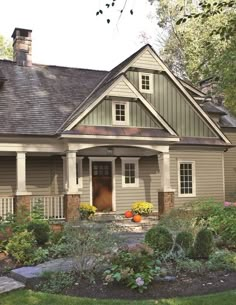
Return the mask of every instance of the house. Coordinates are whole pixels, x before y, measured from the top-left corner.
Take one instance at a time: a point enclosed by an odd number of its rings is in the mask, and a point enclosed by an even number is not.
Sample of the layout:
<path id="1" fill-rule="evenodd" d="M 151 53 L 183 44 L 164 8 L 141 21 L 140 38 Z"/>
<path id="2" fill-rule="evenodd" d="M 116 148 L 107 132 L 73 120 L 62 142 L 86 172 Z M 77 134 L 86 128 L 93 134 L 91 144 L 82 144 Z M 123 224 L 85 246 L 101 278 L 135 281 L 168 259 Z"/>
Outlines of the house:
<path id="1" fill-rule="evenodd" d="M 214 105 L 208 96 L 191 85 L 173 75 L 157 55 L 150 45 L 146 45 L 110 71 L 103 71 L 32 64 L 31 55 L 32 39 L 31 30 L 16 28 L 13 33 L 14 61 L 0 60 L 0 215 L 13 210 L 19 211 L 21 207 L 29 209 L 40 200 L 44 205 L 45 217 L 71 220 L 77 217 L 79 202 L 89 202 L 97 207 L 99 212 L 108 211 L 121 213 L 130 208 L 133 202 L 141 200 L 152 202 L 160 214 L 172 208 L 203 197 L 212 197 L 223 202 L 225 198 L 225 182 L 224 163 L 226 151 L 233 146 L 228 136 L 218 122 L 221 116 L 225 116 L 225 112 Z"/>

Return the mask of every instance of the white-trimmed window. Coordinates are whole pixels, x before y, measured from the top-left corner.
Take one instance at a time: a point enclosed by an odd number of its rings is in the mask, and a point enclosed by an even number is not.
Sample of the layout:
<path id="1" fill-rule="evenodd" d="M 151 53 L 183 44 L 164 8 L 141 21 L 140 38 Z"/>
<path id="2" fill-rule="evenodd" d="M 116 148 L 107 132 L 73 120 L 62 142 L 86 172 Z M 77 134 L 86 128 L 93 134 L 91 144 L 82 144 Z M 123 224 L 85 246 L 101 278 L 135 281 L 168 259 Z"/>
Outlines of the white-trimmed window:
<path id="1" fill-rule="evenodd" d="M 122 187 L 138 187 L 139 185 L 139 158 L 121 158 L 122 162 Z"/>
<path id="2" fill-rule="evenodd" d="M 196 196 L 196 190 L 195 171 L 195 161 L 178 161 L 178 191 L 179 197 L 192 197 Z"/>
<path id="3" fill-rule="evenodd" d="M 112 104 L 112 115 L 113 125 L 129 125 L 129 102 L 114 101 Z"/>
<path id="4" fill-rule="evenodd" d="M 153 74 L 148 73 L 144 73 L 140 72 L 139 75 L 139 88 L 140 92 L 147 93 L 153 93 Z"/>

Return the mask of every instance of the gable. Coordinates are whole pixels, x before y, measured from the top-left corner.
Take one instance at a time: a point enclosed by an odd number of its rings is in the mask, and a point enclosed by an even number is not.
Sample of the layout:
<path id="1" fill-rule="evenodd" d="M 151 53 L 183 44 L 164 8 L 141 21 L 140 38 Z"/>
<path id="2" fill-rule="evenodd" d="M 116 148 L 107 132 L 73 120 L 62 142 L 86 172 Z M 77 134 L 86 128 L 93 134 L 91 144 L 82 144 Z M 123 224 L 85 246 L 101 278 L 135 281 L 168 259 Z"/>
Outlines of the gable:
<path id="1" fill-rule="evenodd" d="M 170 78 L 166 74 L 162 73 L 153 73 L 153 94 L 147 94 L 143 93 L 143 95 L 148 102 L 153 105 L 153 106 L 158 112 L 173 128 L 177 132 L 179 136 L 184 137 L 217 137 L 215 131 L 207 125 L 205 121 L 194 108 L 184 95 L 179 88 L 177 88 Z M 139 72 L 135 71 L 128 71 L 126 74 L 128 78 L 133 85 L 138 88 L 139 84 Z"/>
<path id="2" fill-rule="evenodd" d="M 105 98 L 89 113 L 76 125 L 75 130 L 79 126 L 83 125 L 98 126 L 113 126 L 112 115 L 112 105 L 113 101 L 117 101 L 117 99 Z M 129 123 L 128 127 L 139 127 L 158 128 L 162 128 L 160 124 L 156 119 L 144 106 L 140 101 L 128 100 L 129 106 Z"/>
<path id="3" fill-rule="evenodd" d="M 148 49 L 141 53 L 141 55 L 130 65 L 135 68 L 139 68 L 155 70 L 163 71 L 163 69 L 161 66 L 155 59 L 151 54 L 149 50 Z"/>

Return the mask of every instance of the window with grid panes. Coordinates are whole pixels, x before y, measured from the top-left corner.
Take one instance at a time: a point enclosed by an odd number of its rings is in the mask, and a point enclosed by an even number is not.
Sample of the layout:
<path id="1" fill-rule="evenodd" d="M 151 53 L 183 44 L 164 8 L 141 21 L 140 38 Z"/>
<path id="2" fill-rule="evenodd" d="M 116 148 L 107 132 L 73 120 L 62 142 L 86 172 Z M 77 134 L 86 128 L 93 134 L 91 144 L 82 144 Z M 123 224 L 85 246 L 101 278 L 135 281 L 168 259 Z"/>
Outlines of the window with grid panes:
<path id="1" fill-rule="evenodd" d="M 141 92 L 148 93 L 153 93 L 153 74 L 149 73 L 144 73 L 140 72 L 139 75 L 139 89 Z"/>
<path id="2" fill-rule="evenodd" d="M 115 101 L 117 102 L 113 102 L 112 106 L 113 108 L 112 112 L 113 118 L 113 124 L 116 125 L 128 125 L 129 123 L 129 103 L 127 102 L 119 102 Z"/>
<path id="3" fill-rule="evenodd" d="M 115 120 L 118 121 L 124 122 L 126 121 L 125 114 L 125 104 L 120 104 L 116 103 L 115 106 Z"/>
<path id="4" fill-rule="evenodd" d="M 180 186 L 179 189 L 181 195 L 191 195 L 195 193 L 193 180 L 194 178 L 193 173 L 194 167 L 193 169 L 194 164 L 191 162 L 180 162 L 179 165 L 180 166 L 179 171 Z"/>
<path id="5" fill-rule="evenodd" d="M 149 75 L 143 75 L 141 76 L 142 88 L 144 90 L 150 90 L 150 79 Z"/>
<path id="6" fill-rule="evenodd" d="M 125 184 L 135 184 L 135 164 L 133 163 L 125 163 Z"/>

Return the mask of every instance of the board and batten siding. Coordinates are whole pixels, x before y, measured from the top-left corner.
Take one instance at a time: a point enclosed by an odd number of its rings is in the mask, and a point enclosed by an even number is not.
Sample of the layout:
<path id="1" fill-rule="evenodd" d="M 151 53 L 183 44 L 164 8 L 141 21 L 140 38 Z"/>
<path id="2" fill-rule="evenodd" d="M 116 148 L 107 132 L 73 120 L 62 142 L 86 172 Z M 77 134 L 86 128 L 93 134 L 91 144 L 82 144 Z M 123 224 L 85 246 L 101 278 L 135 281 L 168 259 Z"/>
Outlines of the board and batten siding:
<path id="1" fill-rule="evenodd" d="M 181 206 L 185 203 L 203 198 L 213 198 L 218 201 L 224 201 L 225 196 L 224 189 L 224 153 L 221 151 L 192 150 L 187 151 L 177 150 L 171 150 L 170 156 L 171 160 L 171 186 L 175 191 L 175 206 Z M 196 197 L 178 197 L 178 160 L 185 161 L 195 161 L 196 183 Z"/>
<path id="2" fill-rule="evenodd" d="M 100 126 L 113 126 L 112 117 L 112 99 L 104 99 L 75 127 L 75 129 L 81 125 Z M 142 105 L 140 101 L 129 101 L 129 114 L 130 122 L 129 127 L 144 127 L 157 128 L 161 128 L 160 124 L 157 121 L 151 113 Z"/>
<path id="3" fill-rule="evenodd" d="M 199 137 L 216 137 L 215 133 L 211 129 L 200 116 L 190 103 L 180 91 L 168 77 L 162 73 L 153 73 L 153 94 L 142 93 L 145 98 L 152 104 L 159 114 L 163 116 L 164 118 L 173 128 L 180 136 Z M 135 71 L 127 71 L 126 75 L 129 80 L 135 87 L 139 88 L 139 72 Z"/>
<path id="4" fill-rule="evenodd" d="M 160 187 L 160 176 L 157 158 L 156 155 L 152 157 L 141 157 L 139 160 L 139 187 L 133 187 L 135 188 L 127 187 L 122 187 L 122 177 L 121 160 L 120 158 L 116 159 L 116 208 L 118 213 L 122 213 L 127 210 L 130 210 L 132 203 L 139 201 L 147 201 L 153 203 L 155 210 L 158 210 L 158 190 Z"/>
<path id="5" fill-rule="evenodd" d="M 226 198 L 224 198 L 228 201 L 236 201 L 236 146 L 235 148 L 231 148 L 226 152 L 225 152 L 224 156 L 225 180 L 225 188 Z M 236 131 L 234 132 L 224 132 L 233 145 L 236 145 Z"/>

